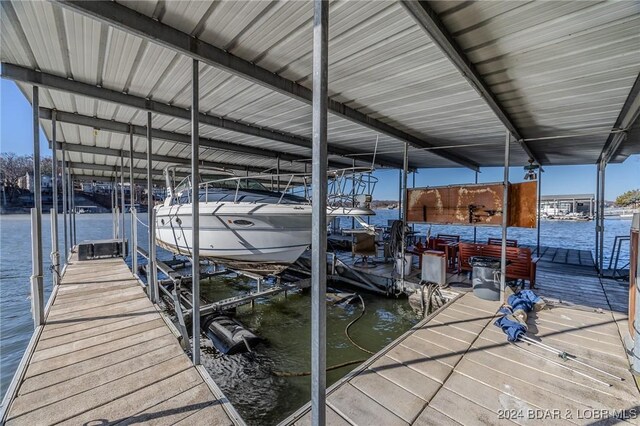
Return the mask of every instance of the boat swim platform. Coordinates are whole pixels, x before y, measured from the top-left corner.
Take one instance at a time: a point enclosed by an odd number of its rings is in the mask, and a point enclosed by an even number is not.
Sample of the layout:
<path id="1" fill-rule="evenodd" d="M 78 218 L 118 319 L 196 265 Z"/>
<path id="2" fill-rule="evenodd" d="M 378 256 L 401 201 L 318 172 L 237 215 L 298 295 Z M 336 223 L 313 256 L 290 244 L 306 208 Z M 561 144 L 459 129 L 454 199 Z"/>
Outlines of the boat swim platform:
<path id="1" fill-rule="evenodd" d="M 25 355 L 28 363 L 17 383 L 18 388 L 8 406 L 6 425 L 67 424 L 204 424 L 227 425 L 242 423 L 234 409 L 203 369 L 194 366 L 156 307 L 151 303 L 142 287 L 121 258 L 79 261 L 74 251 L 59 285 L 52 295 L 53 300 L 43 328 L 30 354 Z"/>
<path id="2" fill-rule="evenodd" d="M 626 333 L 628 284 L 597 277 L 588 267 L 564 269 L 562 265 L 544 262 L 538 271 L 536 292 L 550 302 L 551 307 L 528 316 L 529 337 L 577 356 L 580 360 L 626 379 L 619 381 L 571 362 L 531 345 L 507 342 L 506 335 L 493 324 L 500 304 L 475 297 L 472 292 L 461 293 L 436 312 L 418 324 L 327 390 L 327 424 L 336 425 L 427 425 L 530 424 L 538 419 L 540 424 L 640 424 L 640 393 L 631 372 L 621 336 Z M 308 403 L 281 424 L 305 425 L 311 423 Z M 578 371 L 612 385 L 611 387 L 583 376 Z"/>

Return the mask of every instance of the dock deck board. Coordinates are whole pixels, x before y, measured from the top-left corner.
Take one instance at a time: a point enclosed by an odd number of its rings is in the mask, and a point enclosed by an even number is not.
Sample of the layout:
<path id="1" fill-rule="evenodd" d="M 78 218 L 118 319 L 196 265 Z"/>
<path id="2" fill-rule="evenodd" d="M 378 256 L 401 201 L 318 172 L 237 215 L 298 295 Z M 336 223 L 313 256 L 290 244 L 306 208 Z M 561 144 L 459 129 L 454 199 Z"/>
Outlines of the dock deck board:
<path id="1" fill-rule="evenodd" d="M 6 424 L 131 424 L 135 423 L 172 424 L 179 422 L 229 425 L 234 423 L 224 407 L 228 402 L 217 398 L 193 365 L 164 321 L 122 259 L 106 259 L 80 262 L 74 255 L 67 267 L 15 398 L 10 404 Z"/>
<path id="2" fill-rule="evenodd" d="M 626 327 L 627 291 L 620 282 L 600 278 L 594 273 L 592 263 L 582 257 L 586 266 L 577 265 L 566 252 L 546 248 L 547 260 L 539 264 L 536 292 L 550 302 L 551 308 L 530 314 L 528 336 L 576 355 L 581 360 L 625 379 L 619 381 L 560 358 L 535 346 L 522 343 L 510 344 L 501 330 L 492 324 L 500 304 L 479 299 L 469 292 L 463 293 L 443 309 L 415 327 L 330 388 L 327 393 L 327 406 L 331 414 L 354 425 L 377 424 L 433 425 L 438 424 L 529 424 L 536 418 L 550 424 L 640 424 L 639 402 L 640 394 L 631 373 L 621 337 Z M 307 406 L 287 419 L 286 424 L 308 424 L 310 414 Z M 633 415 L 620 419 L 599 420 L 590 416 L 606 413 L 612 416 L 624 410 Z M 500 410 L 513 410 L 514 418 L 499 418 Z M 588 378 L 584 374 L 608 383 L 610 387 Z"/>

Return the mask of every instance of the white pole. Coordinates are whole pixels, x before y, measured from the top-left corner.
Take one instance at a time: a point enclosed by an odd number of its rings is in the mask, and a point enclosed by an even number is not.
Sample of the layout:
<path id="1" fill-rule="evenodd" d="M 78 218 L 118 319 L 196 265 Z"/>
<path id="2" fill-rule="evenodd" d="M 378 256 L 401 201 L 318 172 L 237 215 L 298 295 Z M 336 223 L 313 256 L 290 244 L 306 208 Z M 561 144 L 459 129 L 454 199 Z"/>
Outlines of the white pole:
<path id="1" fill-rule="evenodd" d="M 39 94 L 37 86 L 33 86 L 33 100 L 32 104 L 33 112 L 33 172 L 34 180 L 33 184 L 34 198 L 34 208 L 31 209 L 31 228 L 32 252 L 31 298 L 32 310 L 34 322 L 36 328 L 44 323 L 43 269 L 42 248 L 42 216 L 41 183 L 40 152 L 39 123 Z"/>

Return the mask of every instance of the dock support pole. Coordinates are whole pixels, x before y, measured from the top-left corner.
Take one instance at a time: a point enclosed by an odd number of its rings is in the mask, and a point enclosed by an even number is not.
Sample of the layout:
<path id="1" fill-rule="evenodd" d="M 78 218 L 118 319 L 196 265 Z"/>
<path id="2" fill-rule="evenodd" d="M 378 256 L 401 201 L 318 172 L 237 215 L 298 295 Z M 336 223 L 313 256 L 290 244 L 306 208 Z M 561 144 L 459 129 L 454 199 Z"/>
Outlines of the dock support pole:
<path id="1" fill-rule="evenodd" d="M 58 230 L 58 175 L 57 152 L 57 127 L 56 112 L 55 109 L 52 113 L 52 208 L 50 212 L 51 218 L 51 260 L 53 271 L 53 284 L 54 286 L 59 284 L 60 258 L 59 253 Z"/>
<path id="2" fill-rule="evenodd" d="M 42 215 L 41 182 L 40 153 L 39 122 L 39 94 L 37 86 L 33 86 L 33 100 L 32 104 L 33 110 L 33 172 L 34 180 L 33 184 L 34 198 L 34 207 L 31 211 L 32 264 L 31 287 L 31 300 L 34 323 L 34 327 L 36 328 L 44 323 L 43 267 L 42 250 Z"/>
<path id="3" fill-rule="evenodd" d="M 407 218 L 407 186 L 408 164 L 408 143 L 405 142 L 404 147 L 403 162 L 401 199 L 403 203 L 399 206 L 399 210 L 401 210 L 403 226 L 402 227 L 401 256 L 401 263 L 402 267 L 401 274 L 401 283 L 402 289 L 404 292 L 405 284 L 405 273 L 406 265 L 405 267 L 406 240 Z"/>
<path id="4" fill-rule="evenodd" d="M 67 212 L 68 214 L 67 191 L 66 160 L 66 156 L 64 147 L 63 143 L 61 151 L 61 174 L 62 198 L 63 204 L 62 208 L 63 210 L 63 230 L 64 236 L 63 240 L 64 244 L 64 258 L 65 264 L 67 263 L 69 248 L 68 227 Z"/>
<path id="5" fill-rule="evenodd" d="M 598 260 L 598 267 L 599 275 L 603 276 L 604 252 L 604 233 L 605 229 L 604 224 L 605 195 L 605 189 L 606 163 L 604 159 L 600 161 L 599 170 L 599 180 L 600 184 L 599 191 L 599 218 L 598 225 L 599 237 L 598 242 L 599 246 L 598 250 L 599 254 Z"/>
<path id="6" fill-rule="evenodd" d="M 73 220 L 73 239 L 72 243 L 74 247 L 78 242 L 78 228 L 76 228 L 76 211 L 75 182 L 76 184 L 75 178 L 71 174 L 71 205 L 73 209 L 71 216 Z"/>
<path id="7" fill-rule="evenodd" d="M 135 180 L 133 170 L 134 166 L 133 161 L 133 151 L 134 147 L 133 140 L 133 129 L 132 125 L 129 125 L 129 169 L 130 191 L 130 212 L 131 226 L 130 224 L 131 232 L 131 248 L 130 248 L 132 263 L 132 270 L 135 275 L 137 272 L 137 227 L 136 220 L 137 210 L 135 207 Z"/>
<path id="8" fill-rule="evenodd" d="M 76 241 L 76 233 L 75 210 L 74 183 L 73 176 L 71 172 L 70 168 L 68 168 L 69 176 L 68 182 L 69 184 L 69 198 L 70 214 L 69 218 L 70 222 L 70 236 L 71 248 L 75 247 Z"/>
<path id="9" fill-rule="evenodd" d="M 118 237 L 117 228 L 116 211 L 115 196 L 114 198 L 115 190 L 115 179 L 114 177 L 111 181 L 110 190 L 110 195 L 112 222 L 112 238 L 115 239 Z"/>
<path id="10" fill-rule="evenodd" d="M 539 170 L 537 184 L 537 241 L 536 256 L 540 258 L 540 237 L 541 231 L 540 227 L 541 223 L 541 196 L 542 174 L 543 172 L 541 164 Z"/>
<path id="11" fill-rule="evenodd" d="M 192 94 L 191 117 L 191 166 L 192 188 L 192 261 L 192 323 L 193 327 L 192 334 L 192 359 L 194 365 L 200 365 L 200 300 L 199 239 L 199 183 L 200 179 L 199 172 L 199 61 L 194 59 L 192 62 Z"/>
<path id="12" fill-rule="evenodd" d="M 402 220 L 402 210 L 401 206 L 402 200 L 402 187 L 403 189 L 402 180 L 402 170 L 399 170 L 399 180 L 398 185 L 399 189 L 398 200 L 398 220 Z"/>
<path id="13" fill-rule="evenodd" d="M 596 181 L 595 204 L 595 251 L 595 268 L 599 272 L 599 265 L 598 261 L 599 257 L 599 229 L 600 207 L 600 169 L 602 163 L 598 162 L 596 172 Z"/>
<path id="14" fill-rule="evenodd" d="M 121 217 L 121 236 L 123 252 L 121 257 L 126 258 L 126 251 L 124 250 L 126 238 L 125 221 L 125 202 L 124 179 L 124 160 L 123 153 L 121 150 L 120 161 L 120 180 L 121 210 L 120 209 Z"/>
<path id="15" fill-rule="evenodd" d="M 501 254 L 500 292 L 500 300 L 505 303 L 506 277 L 506 245 L 508 221 L 508 210 L 509 206 L 508 201 L 509 179 L 510 151 L 510 142 L 511 136 L 509 130 L 506 130 L 504 164 L 503 198 L 502 217 L 502 231 Z"/>
<path id="16" fill-rule="evenodd" d="M 132 260 L 132 271 L 134 275 L 137 275 L 138 267 L 137 262 L 138 258 L 138 254 L 137 247 L 138 249 L 137 228 L 137 209 L 132 205 L 131 212 L 131 216 L 132 220 L 131 225 L 131 246 L 130 248 Z"/>
<path id="17" fill-rule="evenodd" d="M 152 168 L 152 116 L 150 111 L 147 114 L 147 190 L 148 222 L 149 236 L 148 234 L 149 252 L 147 277 L 148 287 L 148 295 L 153 303 L 158 303 L 158 297 L 157 284 L 155 280 L 155 262 L 156 264 L 155 251 L 154 200 L 153 193 Z"/>
<path id="18" fill-rule="evenodd" d="M 313 53 L 312 150 L 312 250 L 311 305 L 312 309 L 311 340 L 312 352 L 311 369 L 312 373 L 311 382 L 311 420 L 313 426 L 324 426 L 326 422 L 326 271 L 327 267 L 326 250 L 327 162 L 327 113 L 328 101 L 327 97 L 328 79 L 328 0 L 314 0 L 313 35 Z"/>
<path id="19" fill-rule="evenodd" d="M 477 241 L 477 228 L 474 221 L 473 232 L 473 239 L 474 245 Z M 478 184 L 478 177 L 479 173 L 476 169 L 475 174 L 475 179 L 474 183 L 477 184 Z"/>

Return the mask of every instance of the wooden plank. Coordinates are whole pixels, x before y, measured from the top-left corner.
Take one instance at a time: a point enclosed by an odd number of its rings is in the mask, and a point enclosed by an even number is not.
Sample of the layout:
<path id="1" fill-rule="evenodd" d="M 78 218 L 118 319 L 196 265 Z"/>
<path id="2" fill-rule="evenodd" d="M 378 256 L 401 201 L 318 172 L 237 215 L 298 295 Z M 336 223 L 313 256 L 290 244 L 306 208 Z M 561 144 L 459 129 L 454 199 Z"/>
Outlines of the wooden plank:
<path id="1" fill-rule="evenodd" d="M 34 410 L 67 398 L 77 395 L 125 376 L 157 365 L 177 355 L 172 347 L 157 348 L 146 354 L 142 354 L 119 363 L 112 364 L 103 368 L 49 387 L 35 389 L 35 391 L 29 393 L 19 392 L 20 396 L 13 405 L 12 410 L 15 415 Z"/>
<path id="2" fill-rule="evenodd" d="M 372 370 L 366 370 L 350 380 L 350 384 L 359 390 L 385 408 L 408 423 L 411 424 L 426 405 L 426 401 L 381 375 Z"/>
<path id="3" fill-rule="evenodd" d="M 374 425 L 378 424 L 391 426 L 396 425 L 407 425 L 408 423 L 404 421 L 393 412 L 387 409 L 371 398 L 347 382 L 345 385 L 341 386 L 329 395 L 327 399 L 328 405 L 338 413 L 342 417 L 354 424 L 369 424 Z"/>
<path id="4" fill-rule="evenodd" d="M 37 424 L 39 419 L 46 418 L 49 423 L 57 423 L 71 418 L 91 409 L 95 408 L 147 386 L 177 374 L 189 368 L 189 364 L 186 358 L 172 358 L 156 365 L 153 371 L 146 369 L 94 388 L 82 393 L 46 406 L 39 410 L 28 411 L 24 413 L 11 411 L 8 418 L 7 425 L 18 424 Z"/>
<path id="5" fill-rule="evenodd" d="M 112 352 L 108 352 L 96 357 L 84 361 L 43 372 L 39 374 L 29 376 L 22 384 L 20 388 L 20 394 L 26 394 L 41 389 L 58 384 L 109 366 L 114 365 L 145 353 L 150 353 L 156 348 L 161 346 L 166 347 L 177 344 L 173 335 L 165 335 L 157 338 L 150 338 L 145 341 L 140 341 L 134 344 Z"/>
<path id="6" fill-rule="evenodd" d="M 137 418 L 136 414 L 131 415 L 127 413 L 136 413 L 152 407 L 172 397 L 189 390 L 198 384 L 202 383 L 200 375 L 192 368 L 186 368 L 180 372 L 146 386 L 140 388 L 136 391 L 114 399 L 91 410 L 69 419 L 60 424 L 65 425 L 92 424 L 105 419 L 110 423 L 114 423 L 131 418 Z M 210 404 L 212 400 L 199 402 L 204 407 Z M 223 411 L 224 419 L 228 421 Z"/>
<path id="7" fill-rule="evenodd" d="M 414 422 L 412 426 L 456 426 L 461 424 L 432 407 L 428 405 Z"/>
<path id="8" fill-rule="evenodd" d="M 122 426 L 136 424 L 141 424 L 157 426 L 166 425 L 172 425 L 205 408 L 212 404 L 210 396 L 212 391 L 204 384 L 199 384 L 187 390 L 170 397 L 166 400 L 117 423 L 118 426 Z"/>
<path id="9" fill-rule="evenodd" d="M 76 341 L 71 341 L 67 343 L 52 347 L 36 351 L 33 356 L 31 362 L 36 363 L 44 360 L 69 354 L 68 361 L 73 363 L 74 354 L 101 344 L 108 344 L 113 341 L 127 338 L 133 335 L 142 333 L 165 325 L 162 319 L 157 317 L 151 317 L 151 320 L 130 326 L 120 330 L 115 330 L 105 333 Z"/>
<path id="10" fill-rule="evenodd" d="M 327 406 L 326 413 L 326 424 L 333 426 L 349 426 L 352 425 L 343 418 L 331 408 Z M 299 420 L 295 422 L 295 426 L 311 426 L 311 413 L 309 412 Z"/>
<path id="11" fill-rule="evenodd" d="M 403 364 L 388 356 L 383 356 L 371 365 L 369 370 L 373 371 L 406 390 L 419 397 L 425 401 L 429 401 L 441 386 L 440 382 L 433 380 L 416 369 Z"/>
<path id="12" fill-rule="evenodd" d="M 443 387 L 428 405 L 431 407 L 462 424 L 469 425 L 514 425 L 512 421 L 499 418 L 498 413 L 490 410 L 481 405 L 454 392 Z M 482 390 L 474 387 L 473 390 L 478 392 Z"/>

